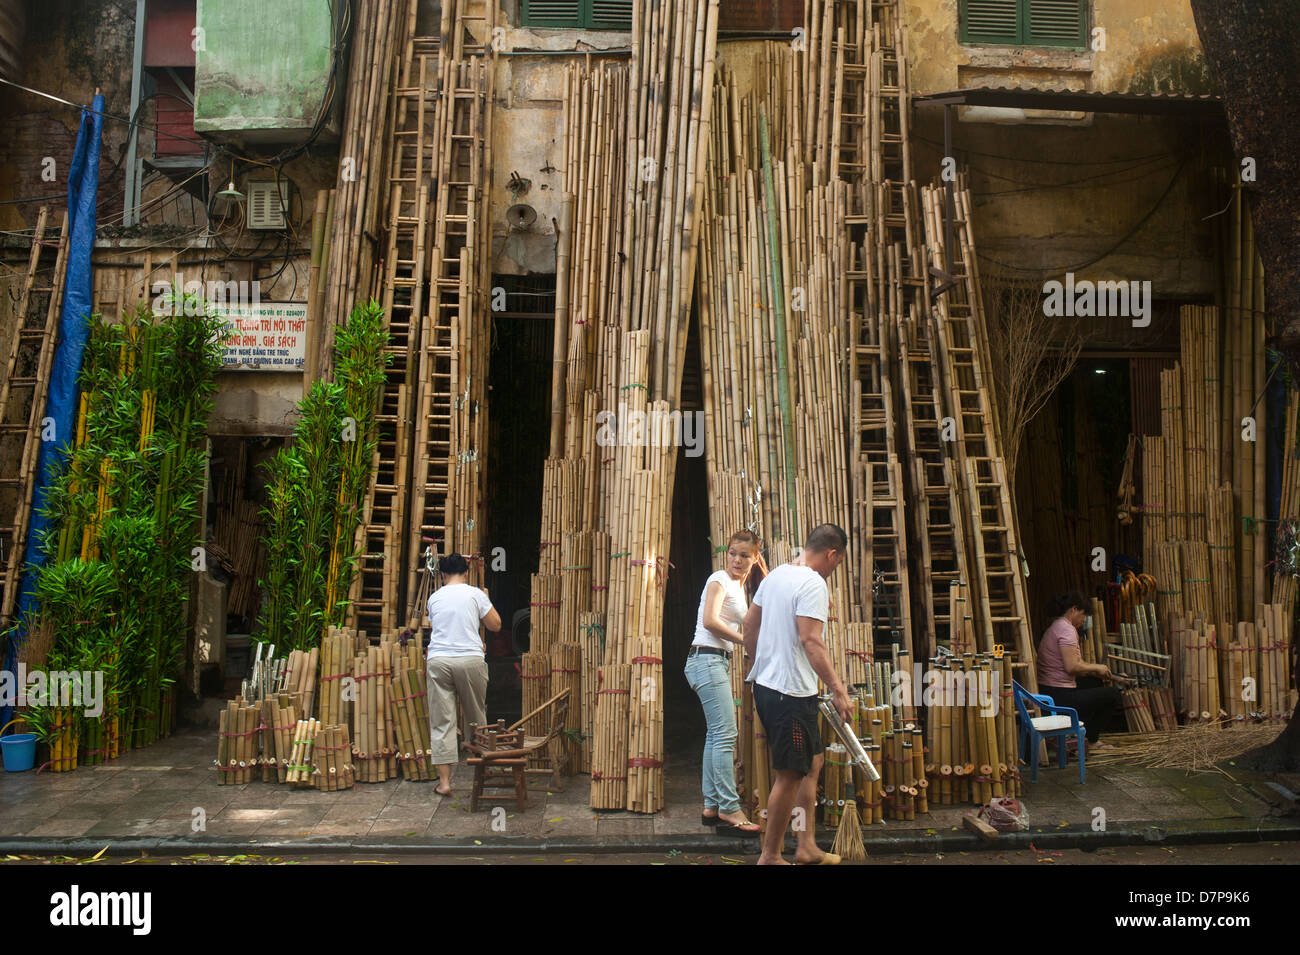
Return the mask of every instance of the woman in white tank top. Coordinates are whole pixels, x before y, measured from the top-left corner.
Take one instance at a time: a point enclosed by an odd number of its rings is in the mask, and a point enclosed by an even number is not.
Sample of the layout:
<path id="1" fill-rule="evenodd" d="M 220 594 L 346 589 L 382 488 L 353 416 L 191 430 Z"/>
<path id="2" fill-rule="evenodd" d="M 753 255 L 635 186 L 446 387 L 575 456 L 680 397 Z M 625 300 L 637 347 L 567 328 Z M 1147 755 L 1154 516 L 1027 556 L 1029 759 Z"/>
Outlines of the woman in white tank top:
<path id="1" fill-rule="evenodd" d="M 747 609 L 746 580 L 755 567 L 764 572 L 757 536 L 748 531 L 739 531 L 729 539 L 724 569 L 715 572 L 707 580 L 698 610 L 694 640 L 688 652 L 685 674 L 689 684 L 699 697 L 704 709 L 707 727 L 703 753 L 702 784 L 704 803 L 701 821 L 706 826 L 717 826 L 724 822 L 732 831 L 759 832 L 759 827 L 748 820 L 741 807 L 735 780 L 734 757 L 737 734 L 735 705 L 731 677 L 732 654 L 743 654 L 742 623 Z"/>

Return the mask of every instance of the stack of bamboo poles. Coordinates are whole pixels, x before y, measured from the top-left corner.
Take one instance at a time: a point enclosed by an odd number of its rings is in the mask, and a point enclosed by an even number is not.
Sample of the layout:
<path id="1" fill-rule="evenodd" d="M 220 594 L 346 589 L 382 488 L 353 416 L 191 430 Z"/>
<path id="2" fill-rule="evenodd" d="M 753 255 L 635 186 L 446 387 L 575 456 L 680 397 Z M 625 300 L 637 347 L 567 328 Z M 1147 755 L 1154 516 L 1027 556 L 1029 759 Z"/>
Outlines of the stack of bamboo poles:
<path id="1" fill-rule="evenodd" d="M 551 744 L 551 757 L 557 761 L 560 771 L 567 776 L 579 772 L 582 761 L 580 748 L 568 731 L 583 726 L 582 660 L 583 648 L 579 643 L 566 643 L 555 644 L 550 653 L 551 675 L 548 692 L 553 696 L 567 689 L 569 693 L 565 736 Z"/>
<path id="2" fill-rule="evenodd" d="M 307 788 L 312 786 L 313 765 L 312 761 L 314 744 L 321 726 L 317 719 L 299 719 L 291 743 L 290 757 L 285 780 L 298 788 Z"/>
<path id="3" fill-rule="evenodd" d="M 354 669 L 354 654 L 356 650 L 356 633 L 348 629 L 331 627 L 321 643 L 318 709 L 317 715 L 322 724 L 331 725 L 349 721 L 352 705 L 358 697 L 354 692 L 359 671 Z"/>
<path id="4" fill-rule="evenodd" d="M 69 707 L 56 707 L 51 709 L 52 719 L 49 738 L 50 756 L 48 767 L 51 772 L 67 772 L 75 770 L 78 765 L 78 754 L 80 739 L 80 722 L 77 709 Z M 221 779 L 225 783 L 233 780 Z M 232 775 L 228 772 L 222 775 Z"/>
<path id="5" fill-rule="evenodd" d="M 312 750 L 313 764 L 311 776 L 313 786 L 320 791 L 335 791 L 353 788 L 355 776 L 351 753 L 352 749 L 347 724 L 321 725 L 316 734 Z"/>
<path id="6" fill-rule="evenodd" d="M 581 693 L 581 722 L 576 724 L 581 733 L 580 743 L 581 773 L 592 773 L 593 745 L 596 733 L 598 672 L 603 655 L 604 630 L 603 613 L 589 612 L 580 615 L 579 621 L 581 660 L 580 689 Z"/>
<path id="7" fill-rule="evenodd" d="M 263 746 L 262 753 L 263 777 L 264 781 L 285 783 L 292 753 L 292 740 L 297 721 L 295 709 L 290 697 L 282 695 L 278 697 L 268 697 L 262 700 Z"/>
<path id="8" fill-rule="evenodd" d="M 313 648 L 309 651 L 294 650 L 290 652 L 280 691 L 289 694 L 295 702 L 295 707 L 304 717 L 312 713 L 316 695 L 319 648 Z"/>
<path id="9" fill-rule="evenodd" d="M 853 771 L 844 745 L 837 743 L 831 743 L 825 746 L 823 769 L 821 782 L 822 794 L 819 801 L 823 811 L 822 823 L 828 827 L 838 825 L 845 806 L 845 790 Z"/>
<path id="10" fill-rule="evenodd" d="M 394 640 L 389 642 L 392 678 L 387 690 L 395 737 L 395 758 L 403 776 L 409 780 L 423 780 L 431 778 L 431 736 L 427 697 L 427 673 L 420 644 L 412 639 L 404 648 Z"/>
<path id="11" fill-rule="evenodd" d="M 1223 704 L 1219 674 L 1219 649 L 1221 641 L 1220 628 L 1200 617 L 1187 619 L 1180 615 L 1173 615 L 1171 638 L 1177 647 L 1176 656 L 1180 665 L 1178 703 L 1188 722 L 1218 722 Z M 1233 659 L 1233 654 L 1227 654 L 1229 660 Z M 1231 625 L 1224 625 L 1225 632 Z"/>
<path id="12" fill-rule="evenodd" d="M 1226 624 L 1222 627 L 1225 637 L 1218 641 L 1219 668 L 1222 672 L 1222 704 L 1231 727 L 1259 721 L 1271 722 L 1288 720 L 1293 708 L 1293 694 L 1289 686 L 1291 673 L 1292 625 L 1279 603 L 1260 606 L 1255 621 L 1240 621 L 1234 626 Z M 1192 707 L 1188 705 L 1188 719 L 1192 722 Z"/>
<path id="13" fill-rule="evenodd" d="M 243 784 L 253 781 L 255 769 L 259 764 L 260 707 L 247 705 L 240 698 L 229 702 L 226 708 L 221 711 L 219 722 L 219 740 L 217 765 L 219 784 Z"/>
<path id="14" fill-rule="evenodd" d="M 355 703 L 352 714 L 354 753 L 357 777 L 363 782 L 382 782 L 396 775 L 396 744 L 391 705 L 391 668 L 394 641 L 386 637 L 378 646 L 368 645 L 353 658 L 352 669 L 355 691 Z"/>
<path id="15" fill-rule="evenodd" d="M 629 737 L 626 731 L 630 709 L 630 697 L 632 682 L 632 666 L 628 664 L 609 664 L 599 667 L 596 695 L 597 702 L 592 759 L 592 779 L 590 801 L 592 808 L 620 808 L 627 803 L 628 749 Z"/>
<path id="16" fill-rule="evenodd" d="M 326 284 L 319 307 L 313 302 L 308 309 L 322 320 L 322 332 L 314 364 L 307 369 L 310 378 L 331 376 L 333 327 L 344 322 L 355 304 L 373 297 L 374 264 L 383 252 L 375 247 L 384 205 L 381 190 L 387 180 L 385 150 L 393 143 L 390 89 L 395 85 L 402 49 L 401 27 L 407 23 L 408 0 L 360 0 L 356 7 L 345 101 L 338 181 L 326 202 L 331 209 L 319 260 L 328 264 L 320 273 Z"/>
<path id="17" fill-rule="evenodd" d="M 1008 659 L 968 653 L 959 658 L 936 658 L 930 663 L 941 675 L 935 704 L 927 710 L 925 770 L 929 775 L 929 798 L 940 805 L 970 802 L 983 805 L 994 797 L 1019 795 L 1020 789 L 1016 719 Z"/>
<path id="18" fill-rule="evenodd" d="M 550 657 L 548 653 L 534 650 L 523 654 L 521 660 L 522 702 L 522 710 L 525 714 L 532 712 L 542 705 L 553 695 Z M 546 731 L 542 724 L 541 717 L 535 717 L 532 721 L 522 727 L 527 735 L 543 735 Z M 530 765 L 536 768 L 544 767 L 549 754 L 537 752 L 529 756 Z"/>

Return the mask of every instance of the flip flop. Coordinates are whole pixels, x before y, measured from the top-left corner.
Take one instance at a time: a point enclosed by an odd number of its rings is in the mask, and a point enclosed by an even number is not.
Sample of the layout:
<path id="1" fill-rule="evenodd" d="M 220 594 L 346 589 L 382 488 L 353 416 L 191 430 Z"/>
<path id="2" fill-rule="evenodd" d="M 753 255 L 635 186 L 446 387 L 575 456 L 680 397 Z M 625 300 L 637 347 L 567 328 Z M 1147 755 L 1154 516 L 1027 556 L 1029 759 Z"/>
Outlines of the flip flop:
<path id="1" fill-rule="evenodd" d="M 820 860 L 816 863 L 796 863 L 800 865 L 839 865 L 842 861 L 840 855 L 830 852 L 826 852 Z"/>
<path id="2" fill-rule="evenodd" d="M 720 833 L 727 832 L 743 834 L 755 834 L 761 832 L 761 827 L 757 824 L 751 821 L 742 825 L 732 824 L 718 824 L 716 831 Z"/>

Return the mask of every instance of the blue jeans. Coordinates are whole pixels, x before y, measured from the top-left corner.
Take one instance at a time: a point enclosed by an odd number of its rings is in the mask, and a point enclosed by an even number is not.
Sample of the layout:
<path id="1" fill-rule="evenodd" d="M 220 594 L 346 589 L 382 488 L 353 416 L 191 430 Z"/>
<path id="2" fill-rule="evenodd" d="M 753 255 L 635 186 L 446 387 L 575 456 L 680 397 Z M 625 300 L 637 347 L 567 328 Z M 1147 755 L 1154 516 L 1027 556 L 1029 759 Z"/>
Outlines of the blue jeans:
<path id="1" fill-rule="evenodd" d="M 737 734 L 734 699 L 732 693 L 729 661 L 719 654 L 688 656 L 684 671 L 687 681 L 703 705 L 707 727 L 703 753 L 702 784 L 705 808 L 717 807 L 721 812 L 731 813 L 740 810 L 740 801 L 735 782 L 734 757 Z"/>

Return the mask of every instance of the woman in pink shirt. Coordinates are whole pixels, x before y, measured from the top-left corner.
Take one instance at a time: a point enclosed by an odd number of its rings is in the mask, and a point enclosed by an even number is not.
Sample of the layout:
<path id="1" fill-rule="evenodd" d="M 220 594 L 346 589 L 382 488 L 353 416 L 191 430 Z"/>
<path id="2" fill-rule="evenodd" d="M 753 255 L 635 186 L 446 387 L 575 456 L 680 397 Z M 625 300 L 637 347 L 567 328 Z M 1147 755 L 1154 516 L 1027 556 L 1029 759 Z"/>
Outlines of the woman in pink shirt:
<path id="1" fill-rule="evenodd" d="M 1103 686 L 1103 681 L 1123 682 L 1123 678 L 1112 673 L 1106 665 L 1085 663 L 1082 659 L 1079 646 L 1078 630 L 1086 620 L 1085 599 L 1077 590 L 1056 597 L 1049 605 L 1049 614 L 1054 618 L 1039 644 L 1037 662 L 1039 692 L 1051 697 L 1056 704 L 1077 710 L 1084 727 L 1089 750 L 1108 748 L 1097 740 L 1103 731 L 1112 732 L 1124 725 L 1121 692 L 1116 686 Z"/>

